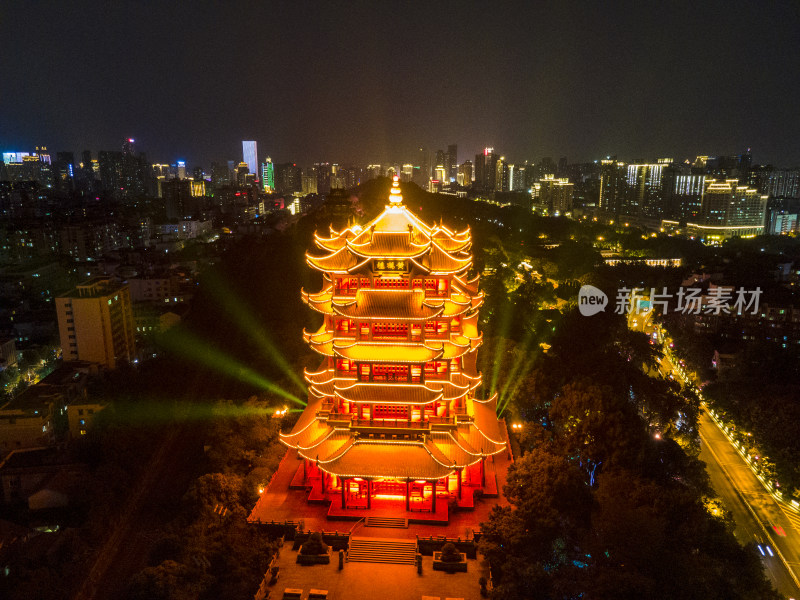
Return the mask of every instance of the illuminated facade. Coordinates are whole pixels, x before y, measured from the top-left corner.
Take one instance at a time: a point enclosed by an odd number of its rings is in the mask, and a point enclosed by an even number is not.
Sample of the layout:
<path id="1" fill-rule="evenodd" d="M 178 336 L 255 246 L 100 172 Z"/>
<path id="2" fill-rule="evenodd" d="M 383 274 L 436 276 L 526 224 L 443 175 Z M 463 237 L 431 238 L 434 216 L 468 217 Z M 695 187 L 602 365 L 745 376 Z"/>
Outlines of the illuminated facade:
<path id="1" fill-rule="evenodd" d="M 257 177 L 258 175 L 258 162 L 257 141 L 242 141 L 243 157 L 243 162 L 247 163 L 248 172 Z"/>
<path id="2" fill-rule="evenodd" d="M 764 233 L 767 196 L 761 194 L 755 189 L 739 184 L 738 180 L 717 181 L 708 179 L 702 200 L 700 218 L 695 222 L 686 223 L 688 236 L 699 238 L 706 243 L 717 243 L 732 237 L 753 237 Z"/>
<path id="3" fill-rule="evenodd" d="M 303 477 L 316 473 L 322 493 L 345 509 L 370 507 L 374 498 L 395 500 L 397 511 L 436 511 L 436 498 L 460 499 L 465 489 L 470 495 L 486 486 L 486 459 L 507 448 L 496 414 L 496 395 L 485 399 L 480 393 L 481 377 L 476 368 L 477 351 L 483 340 L 477 326 L 478 310 L 484 300 L 476 279 L 466 279 L 472 263 L 470 231 L 454 232 L 440 224 L 426 225 L 403 205 L 398 180 L 395 176 L 389 203 L 378 217 L 363 227 L 355 226 L 315 240 L 325 255 L 307 255 L 307 264 L 323 273 L 323 289 L 317 293 L 303 293 L 303 300 L 325 319 L 317 332 L 304 332 L 304 339 L 323 357 L 318 371 L 305 373 L 309 388 L 309 403 L 291 432 L 280 437 L 304 459 Z"/>
<path id="4" fill-rule="evenodd" d="M 275 190 L 275 183 L 274 166 L 270 157 L 267 157 L 261 165 L 261 180 L 262 186 L 265 192 L 271 192 Z"/>
<path id="5" fill-rule="evenodd" d="M 548 173 L 531 187 L 532 207 L 534 212 L 541 212 L 547 215 L 563 215 L 572 210 L 574 184 L 570 183 L 568 178 L 556 178 L 552 175 Z"/>
<path id="6" fill-rule="evenodd" d="M 86 361 L 102 365 L 107 368 L 114 369 L 122 362 L 132 362 L 136 355 L 134 336 L 134 324 L 129 286 L 125 284 L 118 284 L 107 277 L 98 276 L 80 284 L 72 291 L 56 298 L 56 306 L 63 357 L 65 361 Z"/>

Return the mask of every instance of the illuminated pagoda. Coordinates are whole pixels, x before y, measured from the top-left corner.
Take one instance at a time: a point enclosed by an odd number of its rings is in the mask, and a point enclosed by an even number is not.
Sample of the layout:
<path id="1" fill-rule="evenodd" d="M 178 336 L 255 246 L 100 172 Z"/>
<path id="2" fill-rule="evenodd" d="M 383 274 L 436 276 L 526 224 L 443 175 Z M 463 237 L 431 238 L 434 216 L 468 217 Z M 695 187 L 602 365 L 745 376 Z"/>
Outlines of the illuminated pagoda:
<path id="1" fill-rule="evenodd" d="M 307 255 L 307 264 L 323 273 L 323 291 L 303 294 L 304 301 L 325 318 L 318 332 L 304 332 L 304 339 L 323 357 L 318 371 L 304 373 L 309 386 L 309 403 L 291 432 L 280 437 L 303 458 L 302 475 L 305 483 L 315 478 L 318 498 L 328 498 L 345 511 L 356 508 L 374 508 L 373 499 L 393 500 L 398 510 L 404 500 L 406 511 L 436 511 L 436 497 L 461 499 L 463 490 L 471 495 L 487 487 L 486 460 L 507 448 L 496 414 L 496 397 L 480 398 L 481 376 L 476 367 L 477 351 L 483 340 L 477 324 L 483 293 L 478 290 L 478 278 L 466 279 L 472 263 L 470 230 L 456 233 L 442 225 L 426 225 L 404 206 L 399 184 L 395 176 L 388 204 L 380 215 L 365 226 L 352 226 L 325 239 L 315 234 L 316 244 L 326 253 L 320 256 Z"/>

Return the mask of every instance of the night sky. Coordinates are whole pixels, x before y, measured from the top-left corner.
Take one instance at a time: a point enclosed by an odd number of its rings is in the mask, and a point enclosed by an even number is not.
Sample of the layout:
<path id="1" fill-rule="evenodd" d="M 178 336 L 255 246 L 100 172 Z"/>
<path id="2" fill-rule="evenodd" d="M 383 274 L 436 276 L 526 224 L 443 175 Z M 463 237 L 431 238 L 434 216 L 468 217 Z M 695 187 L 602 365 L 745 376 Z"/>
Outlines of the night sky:
<path id="1" fill-rule="evenodd" d="M 435 151 L 457 142 L 461 162 L 489 144 L 511 162 L 565 156 L 573 163 L 616 153 L 623 160 L 740 153 L 751 146 L 755 162 L 800 166 L 800 4 L 796 2 L 528 2 L 516 4 L 484 2 L 250 2 L 45 2 L 0 0 L 0 151 L 27 150 L 44 143 L 51 150 L 120 149 L 123 137 L 133 137 L 152 162 L 185 159 L 192 165 L 241 157 L 241 139 L 257 139 L 260 155 L 270 154 L 276 161 L 357 163 L 416 160 L 415 148 L 423 145 Z"/>

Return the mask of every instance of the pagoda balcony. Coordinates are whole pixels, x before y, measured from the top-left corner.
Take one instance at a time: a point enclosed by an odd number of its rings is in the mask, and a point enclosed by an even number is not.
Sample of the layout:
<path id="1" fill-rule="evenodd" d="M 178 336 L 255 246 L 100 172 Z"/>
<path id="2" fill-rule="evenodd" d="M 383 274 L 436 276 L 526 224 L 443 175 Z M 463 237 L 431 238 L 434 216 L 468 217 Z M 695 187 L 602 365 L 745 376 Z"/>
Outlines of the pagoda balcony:
<path id="1" fill-rule="evenodd" d="M 327 423 L 331 426 L 347 427 L 351 429 L 367 431 L 371 433 L 382 432 L 399 433 L 413 431 L 428 431 L 455 428 L 462 419 L 456 415 L 447 417 L 434 416 L 428 417 L 423 421 L 410 421 L 406 419 L 398 419 L 378 418 L 374 419 L 364 418 L 359 419 L 355 414 L 327 413 L 317 415 L 323 418 L 327 417 Z"/>

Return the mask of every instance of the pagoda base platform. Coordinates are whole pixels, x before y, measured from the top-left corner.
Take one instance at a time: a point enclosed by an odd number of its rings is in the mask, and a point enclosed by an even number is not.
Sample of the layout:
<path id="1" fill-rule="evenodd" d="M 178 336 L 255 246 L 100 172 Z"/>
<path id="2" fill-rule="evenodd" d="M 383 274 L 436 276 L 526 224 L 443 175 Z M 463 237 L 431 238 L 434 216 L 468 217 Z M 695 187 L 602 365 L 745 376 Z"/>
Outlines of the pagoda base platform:
<path id="1" fill-rule="evenodd" d="M 288 449 L 277 470 L 248 518 L 249 522 L 289 521 L 296 522 L 302 520 L 306 529 L 347 532 L 356 521 L 369 516 L 382 517 L 390 516 L 408 519 L 409 526 L 408 530 L 395 530 L 397 534 L 426 536 L 433 535 L 463 536 L 472 531 L 480 531 L 480 524 L 487 519 L 493 506 L 508 504 L 499 492 L 506 480 L 506 472 L 512 460 L 506 453 L 498 454 L 486 462 L 486 481 L 483 487 L 463 485 L 461 496 L 452 503 L 443 495 L 437 497 L 436 512 L 411 510 L 405 511 L 405 500 L 398 498 L 371 498 L 370 509 L 349 507 L 343 510 L 341 506 L 341 493 L 323 492 L 321 478 L 314 473 L 303 474 L 302 463 L 294 449 Z"/>
<path id="2" fill-rule="evenodd" d="M 372 499 L 370 509 L 351 508 L 341 509 L 341 498 L 337 500 L 332 500 L 327 515 L 330 520 L 356 521 L 368 517 L 382 517 L 405 518 L 411 524 L 440 525 L 449 525 L 449 508 L 446 498 L 440 498 L 437 502 L 437 512 L 423 511 L 405 511 L 405 500 L 383 499 Z"/>

